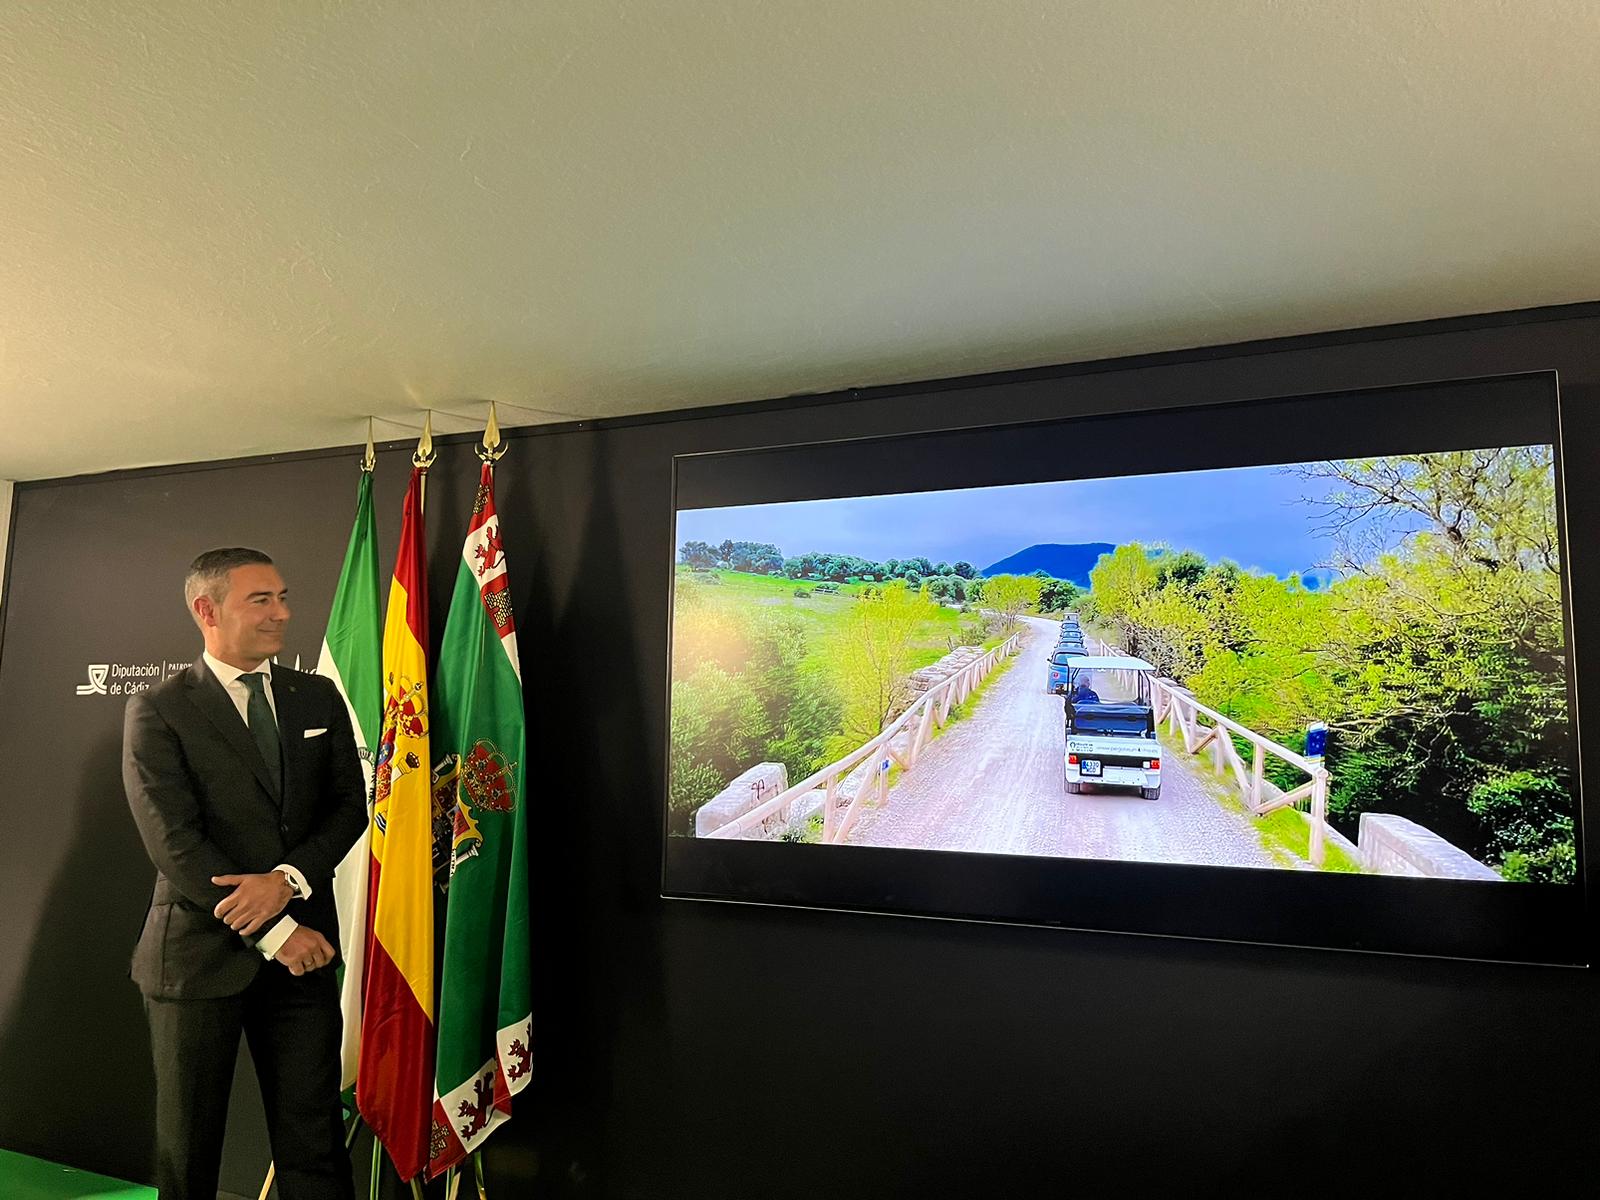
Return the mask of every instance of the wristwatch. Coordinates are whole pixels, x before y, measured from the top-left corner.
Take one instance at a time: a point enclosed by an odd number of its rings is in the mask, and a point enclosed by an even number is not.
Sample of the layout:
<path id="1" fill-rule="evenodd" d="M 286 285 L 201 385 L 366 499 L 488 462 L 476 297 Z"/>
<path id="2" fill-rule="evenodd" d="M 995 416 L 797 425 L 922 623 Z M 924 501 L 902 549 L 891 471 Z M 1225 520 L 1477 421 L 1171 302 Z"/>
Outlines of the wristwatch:
<path id="1" fill-rule="evenodd" d="M 284 871 L 278 872 L 283 876 L 288 886 L 291 893 L 291 899 L 300 899 L 303 895 L 301 888 L 298 881 L 294 875 Z"/>

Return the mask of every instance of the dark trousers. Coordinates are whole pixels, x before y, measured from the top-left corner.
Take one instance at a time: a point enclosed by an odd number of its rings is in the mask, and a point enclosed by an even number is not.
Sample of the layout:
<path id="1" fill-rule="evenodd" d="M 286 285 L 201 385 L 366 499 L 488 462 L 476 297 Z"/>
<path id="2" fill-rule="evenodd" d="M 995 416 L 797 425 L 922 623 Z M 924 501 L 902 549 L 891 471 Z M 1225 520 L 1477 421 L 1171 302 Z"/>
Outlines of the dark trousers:
<path id="1" fill-rule="evenodd" d="M 336 972 L 329 966 L 296 978 L 277 962 L 269 962 L 242 994 L 215 999 L 171 1000 L 146 997 L 157 1083 L 157 1178 L 160 1200 L 215 1200 L 229 1100 L 241 1032 L 246 1036 L 259 1079 L 281 1200 L 353 1200 L 353 1182 L 339 1104 L 341 1019 Z"/>

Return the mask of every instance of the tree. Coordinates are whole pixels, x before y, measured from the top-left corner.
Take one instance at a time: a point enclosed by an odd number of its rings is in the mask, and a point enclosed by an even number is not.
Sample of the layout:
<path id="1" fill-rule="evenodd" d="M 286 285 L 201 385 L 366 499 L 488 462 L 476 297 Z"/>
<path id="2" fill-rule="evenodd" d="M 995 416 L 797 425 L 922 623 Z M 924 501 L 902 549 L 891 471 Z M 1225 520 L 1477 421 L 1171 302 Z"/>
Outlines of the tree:
<path id="1" fill-rule="evenodd" d="M 669 821 L 676 832 L 686 832 L 692 827 L 693 813 L 751 763 L 754 751 L 771 727 L 759 699 L 746 682 L 713 663 L 704 666 L 686 679 L 672 683 L 671 740 L 672 777 L 669 782 Z"/>
<path id="2" fill-rule="evenodd" d="M 1044 581 L 1035 576 L 998 575 L 989 577 L 984 584 L 982 596 L 986 606 L 998 612 L 1008 625 L 1014 624 L 1023 612 L 1037 604 Z"/>
<path id="3" fill-rule="evenodd" d="M 739 542 L 725 543 L 717 550 L 728 549 L 725 557 L 730 569 L 741 572 L 762 574 L 779 573 L 783 570 L 784 558 L 778 547 L 768 543 Z"/>
<path id="4" fill-rule="evenodd" d="M 1139 649 L 1138 629 L 1134 616 L 1138 603 L 1156 589 L 1157 570 L 1145 545 L 1135 542 L 1118 546 L 1111 554 L 1102 554 L 1090 573 L 1091 595 L 1096 616 L 1117 630 L 1126 649 L 1135 654 Z"/>
<path id="5" fill-rule="evenodd" d="M 902 581 L 889 582 L 875 596 L 861 596 L 830 640 L 826 653 L 841 708 L 841 724 L 845 737 L 857 745 L 877 735 L 894 712 L 901 711 L 910 698 L 909 677 L 918 625 L 936 616 L 937 609 L 931 600 Z"/>
<path id="6" fill-rule="evenodd" d="M 1559 571 L 1552 447 L 1525 446 L 1329 461 L 1286 469 L 1305 480 L 1332 485 L 1319 497 L 1308 497 L 1303 501 L 1320 509 L 1325 529 L 1343 536 L 1342 555 L 1354 567 L 1373 556 L 1361 552 L 1373 535 L 1421 522 L 1441 539 L 1448 554 L 1490 571 L 1513 567 L 1556 575 Z"/>
<path id="7" fill-rule="evenodd" d="M 672 635 L 672 672 L 674 680 L 688 678 L 706 664 L 716 664 L 726 672 L 737 673 L 743 670 L 749 653 L 749 625 L 744 615 L 708 598 L 716 589 L 709 588 L 690 577 L 680 577 L 676 585 Z"/>
<path id="8" fill-rule="evenodd" d="M 686 541 L 680 549 L 680 561 L 688 566 L 698 568 L 709 568 L 714 565 L 716 558 L 713 548 L 707 543 L 703 541 Z"/>
<path id="9" fill-rule="evenodd" d="M 954 573 L 964 579 L 973 579 L 976 575 L 976 569 L 972 563 L 963 560 L 955 563 L 952 568 Z"/>
<path id="10" fill-rule="evenodd" d="M 1063 612 L 1076 606 L 1083 590 L 1069 580 L 1048 579 L 1041 588 L 1037 605 L 1040 612 L 1045 613 Z"/>
<path id="11" fill-rule="evenodd" d="M 1205 576 L 1209 565 L 1205 557 L 1195 551 L 1186 549 L 1175 554 L 1163 555 L 1156 560 L 1156 584 L 1158 588 L 1172 584 L 1191 589 Z"/>
<path id="12" fill-rule="evenodd" d="M 809 635 L 806 621 L 790 611 L 765 613 L 752 630 L 745 677 L 765 712 L 769 735 L 760 752 L 760 761 L 783 761 L 793 784 L 821 766 L 831 738 L 839 732 L 839 702 L 826 675 L 813 664 L 808 670 Z"/>
<path id="13" fill-rule="evenodd" d="M 1109 615 L 1128 614 L 1139 599 L 1155 589 L 1158 579 L 1157 570 L 1146 547 L 1139 543 L 1128 543 L 1118 547 L 1111 554 L 1102 554 L 1090 574 L 1091 590 L 1099 607 Z"/>

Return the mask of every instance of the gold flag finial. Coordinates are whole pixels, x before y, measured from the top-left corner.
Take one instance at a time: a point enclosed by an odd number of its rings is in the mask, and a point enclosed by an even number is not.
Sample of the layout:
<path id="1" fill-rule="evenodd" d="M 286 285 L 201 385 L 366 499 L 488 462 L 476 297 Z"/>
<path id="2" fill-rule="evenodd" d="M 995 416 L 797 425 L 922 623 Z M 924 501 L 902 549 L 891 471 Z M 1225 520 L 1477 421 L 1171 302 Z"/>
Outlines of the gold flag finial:
<path id="1" fill-rule="evenodd" d="M 365 449 L 362 461 L 362 470 L 367 473 L 371 473 L 375 467 L 375 448 L 373 436 L 373 418 L 369 415 Z"/>
<path id="2" fill-rule="evenodd" d="M 421 436 L 416 450 L 413 455 L 413 463 L 416 467 L 425 469 L 432 465 L 435 455 L 432 438 L 431 421 L 431 408 L 427 413 Z"/>
<path id="3" fill-rule="evenodd" d="M 497 462 L 505 452 L 498 425 L 495 401 L 490 401 L 488 419 L 478 454 L 481 460 L 487 463 Z"/>

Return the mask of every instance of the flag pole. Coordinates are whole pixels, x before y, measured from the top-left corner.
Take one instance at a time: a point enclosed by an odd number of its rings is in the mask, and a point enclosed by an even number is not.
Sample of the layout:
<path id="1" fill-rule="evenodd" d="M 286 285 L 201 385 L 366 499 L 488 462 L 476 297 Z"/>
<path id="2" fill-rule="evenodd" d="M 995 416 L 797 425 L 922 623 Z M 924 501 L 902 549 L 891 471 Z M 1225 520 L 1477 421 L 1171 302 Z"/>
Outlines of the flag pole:
<path id="1" fill-rule="evenodd" d="M 373 417 L 369 415 L 367 423 L 367 435 L 364 455 L 361 464 L 361 468 L 364 473 L 373 473 L 375 466 L 375 447 L 373 437 Z"/>
<path id="2" fill-rule="evenodd" d="M 426 472 L 435 459 L 431 428 L 431 408 L 427 413 L 422 434 L 412 458 L 413 465 L 423 473 L 419 482 L 419 509 L 425 513 L 426 479 Z"/>
<path id="3" fill-rule="evenodd" d="M 481 445 L 478 449 L 478 456 L 488 467 L 492 475 L 495 465 L 506 451 L 499 431 L 495 401 L 491 400 L 488 417 Z M 472 1157 L 475 1184 L 479 1200 L 487 1200 L 481 1154 L 481 1149 L 473 1152 Z M 457 1200 L 453 1190 L 448 1200 Z"/>
<path id="4" fill-rule="evenodd" d="M 270 1163 L 259 1195 L 258 1200 L 266 1200 L 275 1180 L 275 1161 Z M 350 1149 L 361 1126 L 361 1118 L 359 1113 L 353 1117 L 349 1128 L 346 1132 L 344 1143 L 346 1151 Z"/>
<path id="5" fill-rule="evenodd" d="M 505 451 L 499 429 L 495 402 L 491 400 L 489 406 L 489 413 L 481 445 L 478 449 L 478 455 L 481 460 L 492 465 L 504 455 Z"/>
<path id="6" fill-rule="evenodd" d="M 492 401 L 477 450 L 482 466 L 440 654 L 434 715 L 447 734 L 444 750 L 452 763 L 470 747 L 478 773 L 472 786 L 457 778 L 456 817 L 469 827 L 470 852 L 454 860 L 446 919 L 445 971 L 440 990 L 435 1098 L 451 1107 L 464 1096 L 463 1115 L 483 1089 L 485 1060 L 513 1096 L 526 1084 L 531 1041 L 525 924 L 513 912 L 526 909 L 521 776 L 526 754 L 520 666 L 509 589 L 509 575 L 494 498 L 494 469 L 506 449 Z M 482 1154 L 446 1124 L 433 1160 L 447 1163 L 446 1200 L 461 1197 L 470 1154 L 476 1200 L 488 1200 Z M 453 977 L 452 948 L 458 945 L 471 961 L 480 956 L 491 969 Z M 510 1113 L 499 1103 L 499 1112 L 466 1132 L 488 1134 Z"/>

